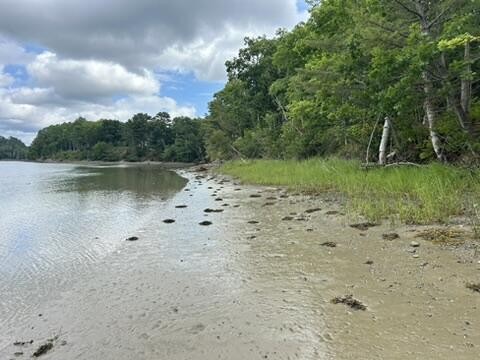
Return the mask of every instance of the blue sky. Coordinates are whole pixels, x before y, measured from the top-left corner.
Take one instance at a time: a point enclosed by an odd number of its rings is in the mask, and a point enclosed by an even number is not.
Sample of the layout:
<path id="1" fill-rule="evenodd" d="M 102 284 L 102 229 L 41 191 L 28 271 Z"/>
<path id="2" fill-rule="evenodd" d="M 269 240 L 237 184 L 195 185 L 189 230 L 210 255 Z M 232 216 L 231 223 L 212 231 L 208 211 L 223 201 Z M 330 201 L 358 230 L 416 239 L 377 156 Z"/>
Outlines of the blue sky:
<path id="1" fill-rule="evenodd" d="M 214 93 L 222 89 L 226 78 L 224 62 L 235 55 L 243 44 L 244 36 L 273 35 L 278 28 L 290 28 L 307 17 L 307 6 L 303 0 L 178 0 L 174 2 L 167 0 L 105 0 L 98 2 L 71 0 L 67 4 L 62 0 L 39 1 L 33 0 L 3 0 L 0 4 L 0 136 L 17 136 L 29 144 L 38 130 L 49 125 L 73 120 L 80 115 L 92 120 L 102 118 L 115 118 L 124 121 L 137 112 L 155 113 L 168 110 L 172 115 L 204 116 Z"/>

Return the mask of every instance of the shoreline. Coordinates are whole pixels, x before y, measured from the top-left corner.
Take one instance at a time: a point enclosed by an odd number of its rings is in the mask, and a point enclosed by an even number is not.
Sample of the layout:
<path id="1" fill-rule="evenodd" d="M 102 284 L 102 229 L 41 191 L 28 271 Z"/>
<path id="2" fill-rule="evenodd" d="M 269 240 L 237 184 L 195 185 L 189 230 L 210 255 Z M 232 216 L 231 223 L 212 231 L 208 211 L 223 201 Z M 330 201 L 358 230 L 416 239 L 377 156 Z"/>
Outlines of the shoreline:
<path id="1" fill-rule="evenodd" d="M 477 279 L 480 269 L 475 252 L 467 245 L 442 247 L 415 236 L 430 227 L 386 224 L 354 228 L 335 199 L 287 192 L 285 188 L 239 184 L 230 177 L 205 171 L 195 172 L 191 169 L 179 169 L 178 173 L 190 180 L 185 189 L 159 207 L 156 221 L 138 229 L 139 240 L 132 243 L 119 239 L 119 249 L 98 262 L 90 272 L 77 274 L 74 283 L 46 303 L 30 310 L 25 322 L 3 332 L 0 355 L 10 356 L 19 349 L 13 342 L 34 340 L 33 344 L 19 347 L 26 356 L 50 338 L 56 338 L 46 358 L 54 360 L 67 358 L 144 359 L 244 359 L 248 358 L 297 359 L 426 359 L 435 354 L 436 359 L 476 359 L 480 344 L 478 304 L 480 296 L 464 285 Z M 330 301 L 349 295 L 367 307 L 364 311 Z M 398 236 L 387 239 L 382 235 L 394 233 Z M 176 223 L 164 224 L 163 219 L 173 219 Z M 212 222 L 210 226 L 198 225 L 205 220 Z M 207 208 L 222 212 L 205 213 Z"/>

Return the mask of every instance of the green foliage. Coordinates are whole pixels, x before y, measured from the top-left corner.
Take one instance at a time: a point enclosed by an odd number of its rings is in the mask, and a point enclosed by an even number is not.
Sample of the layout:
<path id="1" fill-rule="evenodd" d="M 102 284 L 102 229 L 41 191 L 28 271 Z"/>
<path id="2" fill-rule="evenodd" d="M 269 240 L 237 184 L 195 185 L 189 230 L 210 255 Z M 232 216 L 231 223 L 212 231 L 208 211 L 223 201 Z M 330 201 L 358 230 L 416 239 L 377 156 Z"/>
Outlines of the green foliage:
<path id="1" fill-rule="evenodd" d="M 145 160 L 191 162 L 197 162 L 204 159 L 204 147 L 200 121 L 186 117 L 171 119 L 169 114 L 162 112 L 153 117 L 146 114 L 137 114 L 125 123 L 115 120 L 101 120 L 94 122 L 81 118 L 71 123 L 65 123 L 48 127 L 40 131 L 29 149 L 29 158 L 34 159 L 49 159 L 63 161 L 90 160 L 101 161 L 141 161 Z"/>
<path id="2" fill-rule="evenodd" d="M 388 116 L 393 126 L 393 134 L 388 148 L 396 160 L 427 161 L 435 158 L 425 117 L 424 103 L 426 98 L 424 73 L 431 77 L 431 88 L 428 95 L 438 117 L 434 127 L 442 141 L 443 150 L 450 160 L 457 160 L 480 144 L 479 134 L 462 135 L 456 104 L 460 102 L 460 81 L 472 80 L 472 101 L 478 100 L 479 58 L 478 46 L 480 19 L 478 12 L 480 1 L 441 0 L 427 3 L 414 0 L 405 0 L 401 2 L 385 0 L 325 0 L 310 2 L 310 20 L 299 24 L 291 31 L 279 30 L 274 38 L 246 39 L 244 48 L 240 50 L 238 56 L 227 63 L 228 82 L 223 90 L 216 94 L 210 105 L 206 146 L 210 159 L 240 157 L 304 158 L 335 154 L 351 158 L 364 158 L 373 131 L 370 158 L 375 161 L 374 149 L 378 149 L 382 126 L 375 127 L 376 122 Z M 472 55 L 465 59 L 463 49 L 466 43 L 472 44 Z M 470 133 L 480 126 L 472 114 Z M 473 113 L 473 109 L 466 109 L 467 116 Z M 423 7 L 424 15 L 415 13 Z M 424 20 L 429 23 L 426 30 Z"/>
<path id="3" fill-rule="evenodd" d="M 23 160 L 27 158 L 28 149 L 24 143 L 20 140 L 14 137 L 6 138 L 0 136 L 0 160 Z"/>

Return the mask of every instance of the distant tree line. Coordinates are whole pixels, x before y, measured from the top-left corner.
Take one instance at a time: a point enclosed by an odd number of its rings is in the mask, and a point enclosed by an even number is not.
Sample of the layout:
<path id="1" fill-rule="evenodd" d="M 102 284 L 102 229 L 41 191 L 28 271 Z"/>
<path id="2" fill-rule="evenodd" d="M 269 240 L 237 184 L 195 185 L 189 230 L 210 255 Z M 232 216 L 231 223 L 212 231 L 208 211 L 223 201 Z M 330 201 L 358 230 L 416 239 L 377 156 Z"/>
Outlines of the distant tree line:
<path id="1" fill-rule="evenodd" d="M 4 159 L 15 160 L 23 160 L 27 158 L 28 150 L 27 146 L 20 140 L 13 137 L 7 138 L 0 136 L 0 160 L 6 160 Z"/>
<path id="2" fill-rule="evenodd" d="M 37 136 L 32 143 L 29 150 L 29 158 L 34 160 L 45 159 L 64 161 L 73 160 L 118 161 L 122 160 L 133 161 L 153 160 L 158 161 L 193 162 L 201 161 L 205 158 L 202 127 L 200 120 L 186 117 L 177 117 L 172 119 L 168 113 L 161 112 L 154 116 L 140 113 L 135 115 L 125 123 L 117 120 L 110 120 L 88 121 L 83 118 L 79 118 L 73 122 L 50 126 L 39 131 Z"/>

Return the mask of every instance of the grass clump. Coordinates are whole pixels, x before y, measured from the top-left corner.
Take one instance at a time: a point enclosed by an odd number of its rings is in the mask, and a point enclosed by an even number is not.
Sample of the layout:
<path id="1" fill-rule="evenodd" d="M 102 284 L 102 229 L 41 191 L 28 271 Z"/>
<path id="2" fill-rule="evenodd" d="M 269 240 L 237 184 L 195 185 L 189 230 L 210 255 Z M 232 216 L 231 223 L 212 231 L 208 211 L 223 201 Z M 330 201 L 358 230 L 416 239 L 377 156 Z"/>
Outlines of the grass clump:
<path id="1" fill-rule="evenodd" d="M 422 167 L 398 167 L 362 169 L 360 162 L 338 159 L 312 159 L 304 161 L 284 160 L 254 160 L 246 162 L 235 161 L 223 165 L 221 172 L 237 177 L 245 182 L 263 185 L 286 186 L 293 190 L 319 193 L 334 192 L 346 195 L 348 209 L 364 216 L 371 221 L 378 221 L 385 218 L 397 219 L 403 222 L 413 224 L 424 224 L 447 221 L 450 216 L 464 216 L 468 201 L 480 198 L 479 172 L 440 164 L 433 164 Z"/>

